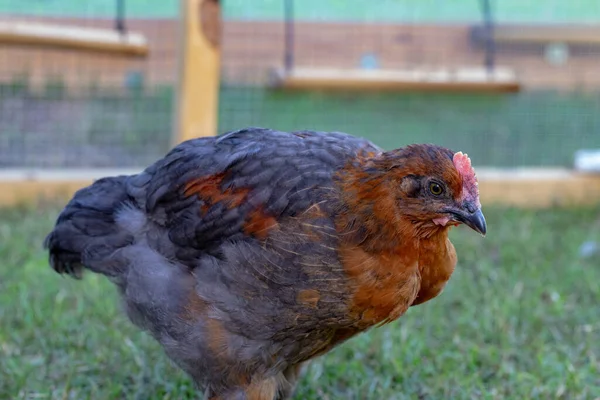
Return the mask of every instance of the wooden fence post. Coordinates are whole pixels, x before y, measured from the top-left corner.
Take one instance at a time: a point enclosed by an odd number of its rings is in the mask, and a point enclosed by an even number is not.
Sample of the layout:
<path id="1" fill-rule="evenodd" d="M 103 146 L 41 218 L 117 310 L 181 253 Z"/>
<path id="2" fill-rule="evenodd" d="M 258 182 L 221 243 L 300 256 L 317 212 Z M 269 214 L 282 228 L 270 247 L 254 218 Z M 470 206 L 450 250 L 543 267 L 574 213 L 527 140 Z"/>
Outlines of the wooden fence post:
<path id="1" fill-rule="evenodd" d="M 221 17 L 219 0 L 181 0 L 181 21 L 179 41 L 179 83 L 176 96 L 175 123 L 173 138 L 176 143 L 202 136 L 211 136 L 217 134 L 220 57 Z"/>

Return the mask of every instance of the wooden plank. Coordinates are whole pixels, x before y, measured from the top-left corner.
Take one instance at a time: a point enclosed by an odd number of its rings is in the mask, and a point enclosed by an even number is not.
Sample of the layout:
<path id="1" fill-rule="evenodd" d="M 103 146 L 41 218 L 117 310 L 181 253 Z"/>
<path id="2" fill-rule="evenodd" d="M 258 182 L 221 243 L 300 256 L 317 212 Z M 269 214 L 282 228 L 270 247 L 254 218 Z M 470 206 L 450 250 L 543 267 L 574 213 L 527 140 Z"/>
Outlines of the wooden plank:
<path id="1" fill-rule="evenodd" d="M 8 44 L 65 48 L 76 50 L 117 54 L 138 57 L 144 57 L 148 55 L 148 44 L 146 38 L 139 33 L 129 32 L 122 34 L 114 30 L 95 28 L 55 25 L 46 23 L 30 22 L 8 22 L 2 21 L 0 25 L 0 43 Z"/>
<path id="2" fill-rule="evenodd" d="M 81 169 L 76 171 L 71 169 L 37 170 L 18 169 L 0 170 L 0 206 L 12 206 L 24 203 L 35 203 L 41 200 L 68 200 L 78 190 L 91 184 L 96 180 L 106 176 L 130 175 L 141 172 L 142 168 L 130 170 L 98 169 Z"/>
<path id="3" fill-rule="evenodd" d="M 479 182 L 480 197 L 482 204 L 491 206 L 495 205 L 510 206 L 525 208 L 543 208 L 557 206 L 580 206 L 595 205 L 600 203 L 600 174 L 589 174 L 576 172 L 564 169 L 534 169 L 530 168 L 512 169 L 494 169 L 476 168 L 477 175 Z"/>
<path id="4" fill-rule="evenodd" d="M 537 44 L 560 43 L 586 45 L 600 45 L 600 25 L 499 25 L 494 28 L 494 38 L 497 43 L 524 43 Z M 485 32 L 479 27 L 475 27 L 472 34 L 477 41 L 481 41 L 485 37 Z"/>
<path id="5" fill-rule="evenodd" d="M 482 68 L 464 68 L 453 70 L 441 68 L 402 70 L 371 70 L 320 68 L 295 68 L 290 71 L 279 69 L 273 71 L 271 83 L 273 87 L 294 90 L 316 90 L 320 89 L 341 90 L 356 90 L 435 91 L 476 92 L 516 92 L 520 90 L 520 85 L 513 71 L 507 68 L 498 67 L 491 73 Z"/>
<path id="6" fill-rule="evenodd" d="M 536 169 L 532 168 L 510 169 L 476 168 L 479 184 L 481 201 L 485 208 L 496 205 L 529 208 L 543 208 L 555 206 L 578 206 L 600 204 L 600 174 L 586 174 L 563 169 Z M 0 206 L 12 206 L 22 203 L 34 203 L 42 199 L 59 199 L 63 201 L 72 196 L 75 191 L 90 184 L 95 180 L 105 176 L 129 175 L 139 173 L 143 168 L 123 170 L 93 169 L 75 171 L 71 170 L 0 170 Z"/>
<path id="7" fill-rule="evenodd" d="M 174 139 L 175 143 L 202 136 L 212 136 L 217 133 L 218 115 L 218 98 L 220 74 L 220 55 L 221 23 L 220 5 L 218 0 L 181 0 L 181 12 L 180 53 L 179 60 L 180 66 L 179 83 L 174 133 Z"/>

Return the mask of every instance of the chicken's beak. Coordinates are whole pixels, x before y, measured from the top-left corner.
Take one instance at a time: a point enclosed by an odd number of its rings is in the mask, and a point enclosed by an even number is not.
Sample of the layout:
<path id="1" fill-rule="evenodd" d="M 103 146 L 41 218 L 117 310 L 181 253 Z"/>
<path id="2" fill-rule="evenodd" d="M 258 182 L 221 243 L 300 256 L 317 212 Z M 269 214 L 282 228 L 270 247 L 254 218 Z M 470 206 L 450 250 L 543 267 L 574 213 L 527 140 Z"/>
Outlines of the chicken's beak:
<path id="1" fill-rule="evenodd" d="M 456 221 L 463 223 L 482 235 L 485 236 L 487 231 L 487 227 L 485 218 L 481 210 L 482 209 L 478 209 L 472 213 L 467 211 L 457 212 L 453 213 Z"/>

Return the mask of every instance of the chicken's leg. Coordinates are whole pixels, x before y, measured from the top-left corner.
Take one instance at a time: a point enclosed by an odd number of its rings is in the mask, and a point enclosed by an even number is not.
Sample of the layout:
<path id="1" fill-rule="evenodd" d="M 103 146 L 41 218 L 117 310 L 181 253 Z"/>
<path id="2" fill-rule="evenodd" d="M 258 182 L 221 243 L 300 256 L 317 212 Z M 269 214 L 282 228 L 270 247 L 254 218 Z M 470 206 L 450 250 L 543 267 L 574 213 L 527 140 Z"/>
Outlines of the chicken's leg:
<path id="1" fill-rule="evenodd" d="M 271 378 L 260 381 L 255 381 L 244 387 L 239 387 L 230 389 L 226 389 L 217 393 L 209 390 L 209 392 L 205 398 L 209 400 L 275 400 L 277 392 L 277 382 L 275 378 Z"/>

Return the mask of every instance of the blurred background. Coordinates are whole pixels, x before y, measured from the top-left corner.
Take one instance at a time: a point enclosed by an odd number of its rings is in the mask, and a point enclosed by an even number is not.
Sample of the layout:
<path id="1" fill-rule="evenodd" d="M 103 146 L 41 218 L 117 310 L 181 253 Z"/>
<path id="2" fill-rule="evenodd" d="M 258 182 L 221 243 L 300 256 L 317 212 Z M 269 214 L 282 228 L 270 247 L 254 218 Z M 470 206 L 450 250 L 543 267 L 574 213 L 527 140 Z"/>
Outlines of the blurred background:
<path id="1" fill-rule="evenodd" d="M 512 167 L 531 167 L 542 172 L 538 187 L 551 206 L 554 197 L 573 190 L 587 203 L 566 208 L 527 209 L 484 205 L 490 233 L 484 240 L 461 228 L 452 233 L 460 260 L 457 270 L 442 297 L 408 312 L 400 321 L 357 338 L 311 365 L 300 386 L 296 399 L 600 399 L 600 216 L 598 176 L 549 178 L 542 171 L 571 170 L 578 149 L 600 149 L 600 1 L 594 0 L 222 0 L 222 26 L 215 23 L 216 13 L 204 13 L 202 24 L 220 32 L 220 74 L 196 77 L 204 83 L 218 85 L 218 110 L 214 116 L 218 133 L 253 125 L 284 130 L 342 131 L 365 137 L 388 149 L 416 142 L 431 142 L 468 153 L 476 167 L 499 167 L 509 179 Z M 179 138 L 182 16 L 179 0 L 0 0 L 0 170 L 6 191 L 28 177 L 10 171 L 90 171 L 94 169 L 142 168 L 164 155 Z M 26 182 L 21 186 L 27 201 L 0 209 L 0 372 L 0 398 L 131 399 L 197 398 L 189 380 L 168 362 L 154 341 L 131 326 L 119 310 L 114 289 L 105 281 L 89 275 L 82 282 L 60 279 L 49 268 L 41 244 L 63 203 L 36 201 Z M 518 188 L 512 191 L 517 204 L 528 204 Z"/>
<path id="2" fill-rule="evenodd" d="M 387 149 L 413 142 L 432 142 L 469 152 L 476 165 L 511 167 L 516 166 L 571 166 L 576 149 L 600 147 L 600 27 L 600 3 L 594 0 L 499 0 L 379 0 L 376 4 L 361 0 L 263 0 L 259 1 L 233 0 L 223 1 L 222 52 L 218 120 L 218 133 L 251 125 L 285 130 L 304 129 L 344 131 L 367 137 Z M 3 46 L 0 57 L 0 167 L 68 167 L 145 166 L 169 149 L 175 114 L 174 103 L 177 82 L 179 2 L 175 0 L 0 0 L 0 19 L 39 22 L 75 28 L 101 28 L 138 34 L 146 42 L 148 54 L 135 56 L 34 46 Z M 462 68 L 485 73 L 491 52 L 492 67 L 510 72 L 519 88 L 518 93 L 494 93 L 494 87 L 474 94 L 460 88 L 424 94 L 427 85 L 411 90 L 330 91 L 308 90 L 297 91 L 277 90 L 271 78 L 274 69 L 289 67 L 317 71 L 326 69 L 402 71 L 426 75 L 421 81 L 445 79 L 443 75 Z"/>

